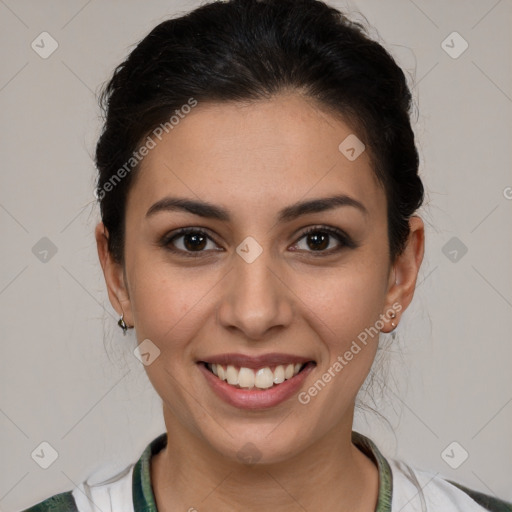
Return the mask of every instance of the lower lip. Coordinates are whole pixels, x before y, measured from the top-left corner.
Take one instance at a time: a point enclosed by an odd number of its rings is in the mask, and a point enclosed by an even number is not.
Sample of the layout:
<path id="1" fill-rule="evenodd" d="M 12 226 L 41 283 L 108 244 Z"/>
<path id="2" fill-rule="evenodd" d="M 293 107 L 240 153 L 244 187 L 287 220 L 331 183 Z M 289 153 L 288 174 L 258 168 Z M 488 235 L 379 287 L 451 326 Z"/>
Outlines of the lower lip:
<path id="1" fill-rule="evenodd" d="M 215 393 L 222 399 L 229 404 L 238 408 L 245 409 L 260 409 L 273 407 L 283 402 L 295 394 L 299 390 L 307 376 L 312 371 L 315 366 L 313 363 L 308 363 L 304 369 L 292 378 L 270 388 L 261 390 L 256 388 L 248 389 L 235 388 L 219 378 L 209 371 L 203 363 L 198 363 L 199 368 L 202 372 Z"/>

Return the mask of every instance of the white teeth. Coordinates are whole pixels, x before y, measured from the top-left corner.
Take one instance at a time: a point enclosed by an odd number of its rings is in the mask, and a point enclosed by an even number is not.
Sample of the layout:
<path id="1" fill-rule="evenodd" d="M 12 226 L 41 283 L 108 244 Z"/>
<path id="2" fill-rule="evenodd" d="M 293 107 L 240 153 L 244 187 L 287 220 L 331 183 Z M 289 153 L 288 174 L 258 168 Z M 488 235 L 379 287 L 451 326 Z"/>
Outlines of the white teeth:
<path id="1" fill-rule="evenodd" d="M 270 388 L 275 384 L 279 384 L 297 375 L 302 367 L 301 363 L 276 366 L 273 372 L 269 367 L 260 368 L 256 372 L 252 369 L 244 367 L 239 368 L 233 365 L 224 366 L 219 364 L 208 364 L 208 368 L 220 379 L 231 385 L 250 389 L 254 387 L 261 389 L 266 389 Z"/>
<path id="2" fill-rule="evenodd" d="M 270 368 L 263 368 L 258 370 L 257 370 L 255 378 L 255 386 L 262 389 L 266 389 L 272 387 L 274 383 L 273 382 L 274 375 Z"/>
<path id="3" fill-rule="evenodd" d="M 276 385 L 277 384 L 284 382 L 285 378 L 285 374 L 284 367 L 283 365 L 280 365 L 275 368 L 274 373 L 274 377 L 273 381 Z"/>
<path id="4" fill-rule="evenodd" d="M 238 383 L 241 387 L 246 388 L 250 388 L 254 387 L 255 383 L 255 375 L 253 370 L 243 367 L 241 367 L 238 376 Z"/>
<path id="5" fill-rule="evenodd" d="M 238 377 L 239 373 L 235 367 L 231 365 L 227 366 L 226 374 L 227 382 L 232 385 L 237 385 L 238 383 Z"/>

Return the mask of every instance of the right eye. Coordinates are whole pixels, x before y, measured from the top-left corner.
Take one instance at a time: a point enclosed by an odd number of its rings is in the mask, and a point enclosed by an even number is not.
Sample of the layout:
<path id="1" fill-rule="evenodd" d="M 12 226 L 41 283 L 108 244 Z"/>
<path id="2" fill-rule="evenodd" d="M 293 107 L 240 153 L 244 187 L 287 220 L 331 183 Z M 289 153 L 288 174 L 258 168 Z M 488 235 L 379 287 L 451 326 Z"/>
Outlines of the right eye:
<path id="1" fill-rule="evenodd" d="M 196 257 L 202 255 L 200 254 L 212 250 L 218 251 L 219 249 L 215 249 L 205 250 L 209 240 L 217 247 L 212 238 L 203 230 L 196 228 L 182 228 L 177 231 L 170 233 L 163 238 L 161 245 L 171 252 L 180 254 L 186 256 Z"/>

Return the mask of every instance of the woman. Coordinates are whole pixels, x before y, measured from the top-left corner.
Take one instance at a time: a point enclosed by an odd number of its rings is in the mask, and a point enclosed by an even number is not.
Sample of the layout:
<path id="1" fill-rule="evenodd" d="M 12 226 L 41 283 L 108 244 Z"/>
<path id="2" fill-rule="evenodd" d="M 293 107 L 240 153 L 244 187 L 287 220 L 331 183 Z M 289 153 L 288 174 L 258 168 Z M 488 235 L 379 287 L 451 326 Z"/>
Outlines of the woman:
<path id="1" fill-rule="evenodd" d="M 411 302 L 424 251 L 424 225 L 415 213 L 423 201 L 423 186 L 418 174 L 418 155 L 409 119 L 411 96 L 402 71 L 387 52 L 335 9 L 315 0 L 234 0 L 204 5 L 185 16 L 160 23 L 117 68 L 103 95 L 106 121 L 95 152 L 99 176 L 96 190 L 102 217 L 95 234 L 110 301 L 120 316 L 119 327 L 136 330 L 139 356 L 157 393 L 162 397 L 166 432 L 152 441 L 135 464 L 101 482 L 88 482 L 33 506 L 29 511 L 196 511 L 257 510 L 444 511 L 512 511 L 512 505 L 383 456 L 372 440 L 352 430 L 356 396 L 371 369 L 381 333 L 392 333 Z"/>

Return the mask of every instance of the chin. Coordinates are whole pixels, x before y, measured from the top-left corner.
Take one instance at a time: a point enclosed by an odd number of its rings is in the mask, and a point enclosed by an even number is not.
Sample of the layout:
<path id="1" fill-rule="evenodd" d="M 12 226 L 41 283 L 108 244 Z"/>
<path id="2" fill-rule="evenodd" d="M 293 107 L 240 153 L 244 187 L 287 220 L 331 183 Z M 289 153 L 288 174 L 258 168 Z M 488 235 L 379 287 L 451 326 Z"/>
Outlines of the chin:
<path id="1" fill-rule="evenodd" d="M 310 444 L 302 436 L 298 436 L 289 430 L 290 425 L 284 426 L 281 432 L 276 432 L 281 427 L 256 425 L 252 427 L 238 425 L 239 434 L 231 433 L 232 437 L 224 432 L 222 439 L 205 439 L 215 451 L 219 452 L 226 458 L 231 461 L 247 465 L 267 465 L 280 463 L 290 459 L 305 449 Z"/>

